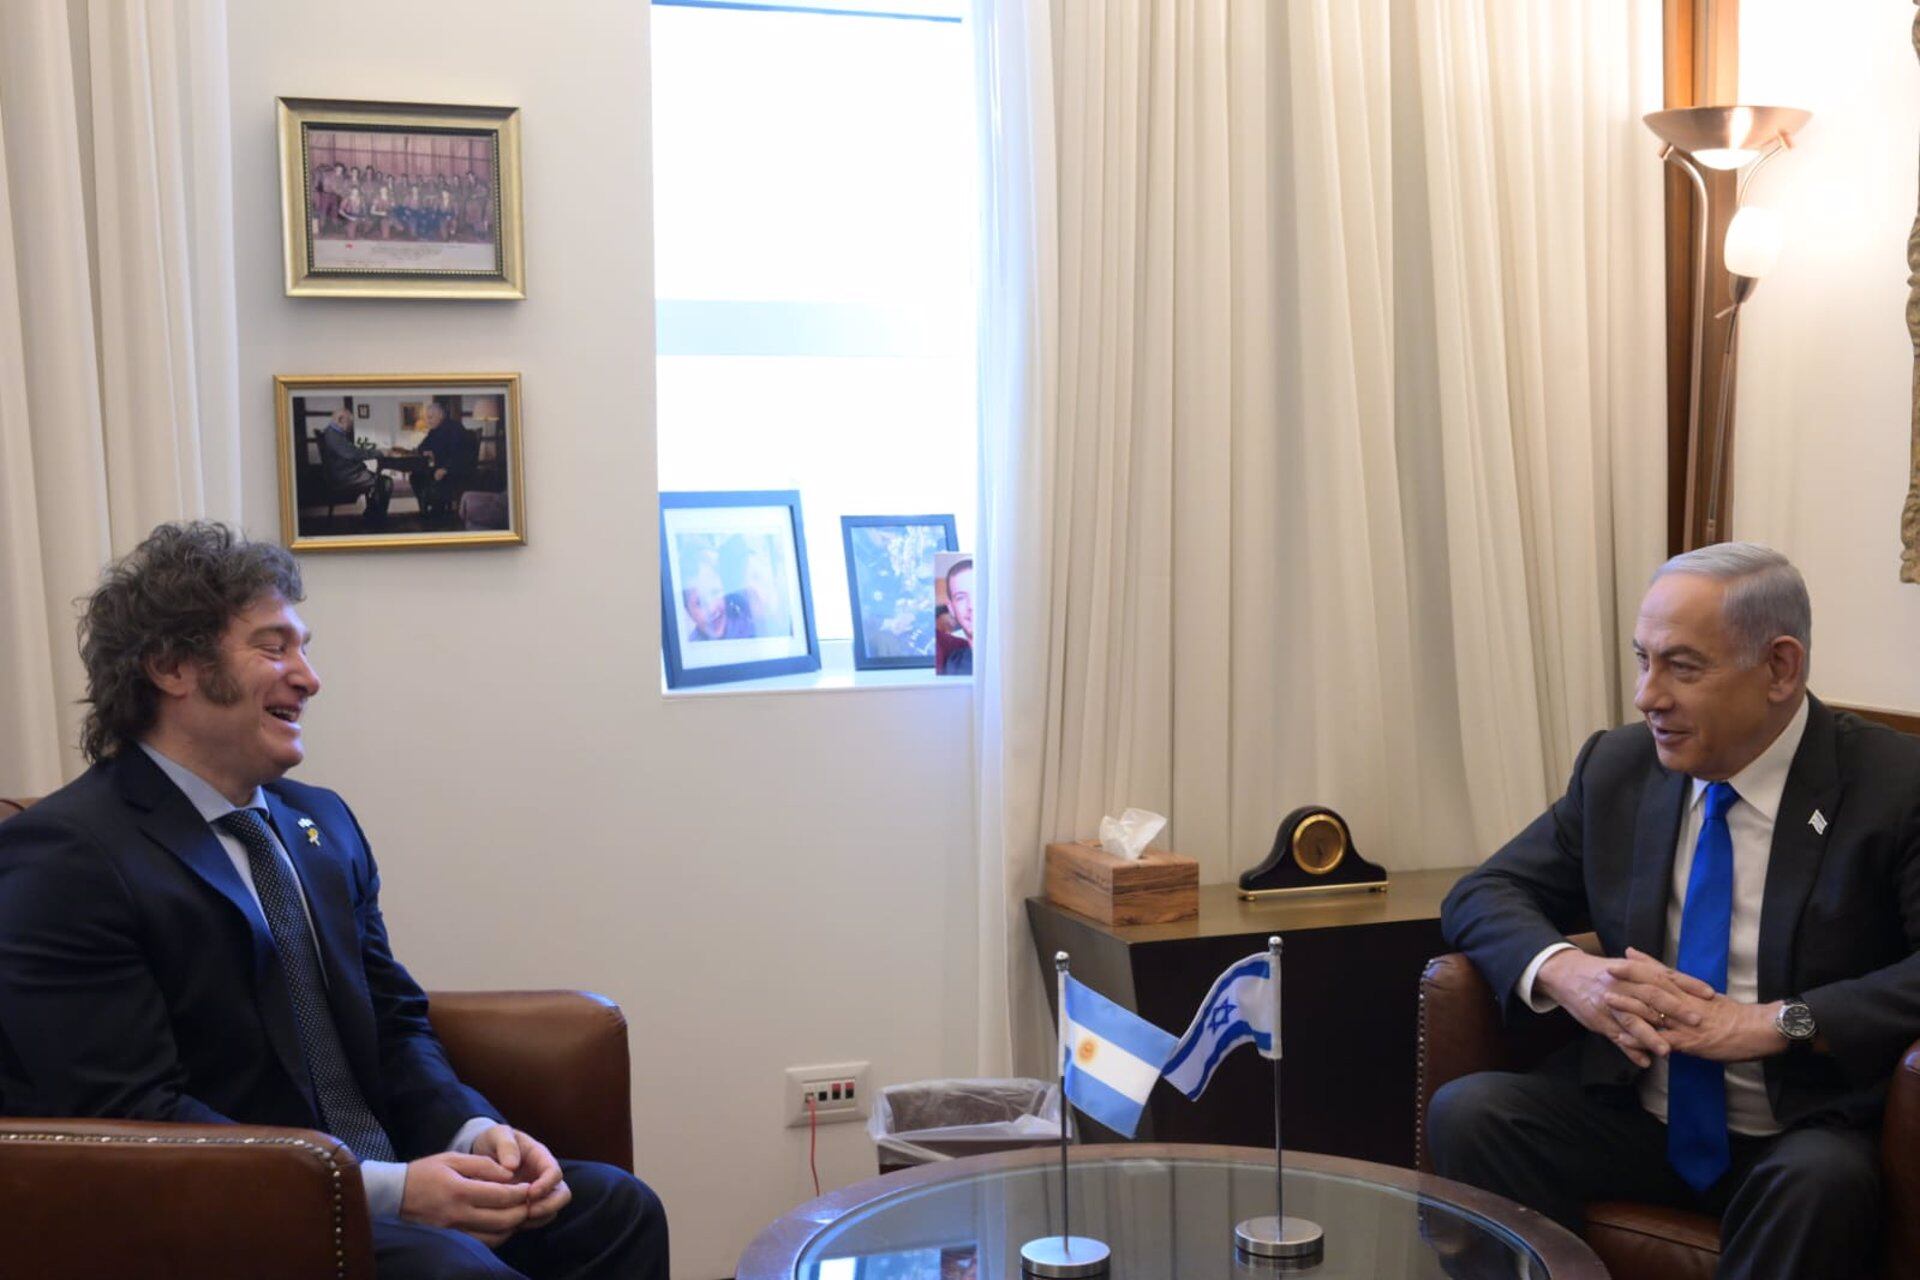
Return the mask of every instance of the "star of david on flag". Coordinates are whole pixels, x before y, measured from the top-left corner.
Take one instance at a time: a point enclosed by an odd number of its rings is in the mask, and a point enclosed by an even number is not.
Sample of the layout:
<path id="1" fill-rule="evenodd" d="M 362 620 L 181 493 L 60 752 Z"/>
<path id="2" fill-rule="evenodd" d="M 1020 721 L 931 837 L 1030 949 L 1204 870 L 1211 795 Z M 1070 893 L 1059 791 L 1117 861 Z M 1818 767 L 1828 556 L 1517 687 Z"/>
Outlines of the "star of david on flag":
<path id="1" fill-rule="evenodd" d="M 1066 974 L 1061 987 L 1061 1050 L 1063 1057 L 1063 1088 L 1068 1099 L 1086 1115 L 1128 1138 L 1135 1133 L 1142 1110 L 1176 1041 L 1173 1036 L 1118 1005 Z"/>
<path id="2" fill-rule="evenodd" d="M 1221 1059 L 1241 1044 L 1251 1042 L 1264 1057 L 1279 1058 L 1279 989 L 1272 977 L 1270 954 L 1262 952 L 1235 963 L 1217 979 L 1166 1064 L 1164 1074 L 1172 1085 L 1194 1101 L 1202 1095 Z"/>

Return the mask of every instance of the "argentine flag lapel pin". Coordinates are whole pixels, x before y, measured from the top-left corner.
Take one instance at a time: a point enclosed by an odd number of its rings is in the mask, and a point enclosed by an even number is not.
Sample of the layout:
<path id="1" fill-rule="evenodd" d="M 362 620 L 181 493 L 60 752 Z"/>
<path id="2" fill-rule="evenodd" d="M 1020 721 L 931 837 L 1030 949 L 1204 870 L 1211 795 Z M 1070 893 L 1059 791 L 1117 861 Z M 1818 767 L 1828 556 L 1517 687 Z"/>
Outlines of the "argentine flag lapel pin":
<path id="1" fill-rule="evenodd" d="M 297 825 L 303 829 L 310 844 L 318 847 L 321 842 L 320 834 L 310 818 L 302 817 L 297 820 Z"/>
<path id="2" fill-rule="evenodd" d="M 1809 820 L 1809 824 L 1818 835 L 1823 835 L 1829 822 L 1817 808 L 1812 814 Z"/>

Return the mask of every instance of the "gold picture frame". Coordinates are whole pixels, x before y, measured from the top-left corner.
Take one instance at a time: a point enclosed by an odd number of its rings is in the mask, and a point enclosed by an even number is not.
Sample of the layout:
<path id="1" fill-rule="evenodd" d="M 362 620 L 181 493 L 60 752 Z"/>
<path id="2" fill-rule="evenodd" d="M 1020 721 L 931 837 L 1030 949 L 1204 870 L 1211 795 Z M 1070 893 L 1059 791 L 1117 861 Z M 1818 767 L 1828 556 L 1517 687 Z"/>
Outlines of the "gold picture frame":
<path id="1" fill-rule="evenodd" d="M 526 297 L 518 108 L 283 97 L 277 100 L 286 295 L 314 297 L 402 297 L 456 299 L 521 299 Z"/>
<path id="2" fill-rule="evenodd" d="M 275 375 L 282 541 L 295 552 L 502 546 L 526 544 L 521 383 L 519 373 Z M 404 417 L 404 407 L 425 405 L 418 420 Z"/>

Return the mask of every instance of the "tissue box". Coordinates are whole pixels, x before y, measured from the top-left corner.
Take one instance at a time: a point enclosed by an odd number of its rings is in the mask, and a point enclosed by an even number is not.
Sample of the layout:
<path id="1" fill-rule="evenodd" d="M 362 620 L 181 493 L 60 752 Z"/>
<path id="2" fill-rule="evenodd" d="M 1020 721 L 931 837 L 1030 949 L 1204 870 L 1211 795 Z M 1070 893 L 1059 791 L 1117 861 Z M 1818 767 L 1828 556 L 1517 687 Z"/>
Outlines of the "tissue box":
<path id="1" fill-rule="evenodd" d="M 1197 918 L 1198 911 L 1198 863 L 1175 853 L 1147 850 L 1137 862 L 1119 858 L 1090 841 L 1047 844 L 1045 852 L 1044 897 L 1053 904 L 1110 925 L 1161 924 Z"/>

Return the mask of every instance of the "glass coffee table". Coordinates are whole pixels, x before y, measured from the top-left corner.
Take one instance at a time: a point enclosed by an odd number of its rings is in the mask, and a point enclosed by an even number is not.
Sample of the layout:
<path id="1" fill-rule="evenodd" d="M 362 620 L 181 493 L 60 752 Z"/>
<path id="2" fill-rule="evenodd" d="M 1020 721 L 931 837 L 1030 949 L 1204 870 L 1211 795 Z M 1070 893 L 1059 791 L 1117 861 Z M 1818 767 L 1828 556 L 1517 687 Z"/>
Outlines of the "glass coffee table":
<path id="1" fill-rule="evenodd" d="M 1318 1222 L 1325 1235 L 1324 1258 L 1311 1267 L 1252 1259 L 1235 1253 L 1235 1223 L 1274 1212 L 1275 1184 L 1271 1150 L 1226 1146 L 1119 1144 L 1076 1147 L 1069 1167 L 1073 1235 L 1101 1239 L 1111 1248 L 1110 1280 L 1254 1280 L 1283 1273 L 1323 1280 L 1445 1278 L 1456 1280 L 1607 1280 L 1603 1264 L 1581 1240 L 1552 1221 L 1491 1193 L 1409 1170 L 1335 1157 L 1289 1152 L 1286 1159 L 1286 1213 Z M 803 1205 L 759 1234 L 741 1258 L 736 1280 L 1020 1280 L 1022 1243 L 1060 1230 L 1060 1170 L 1057 1150 L 1038 1149 L 958 1159 L 863 1182 Z"/>

